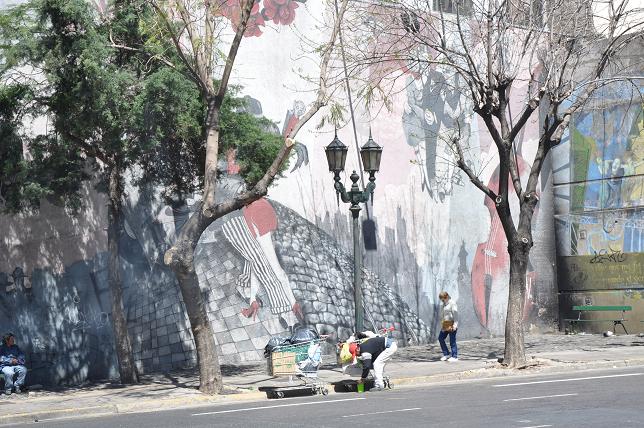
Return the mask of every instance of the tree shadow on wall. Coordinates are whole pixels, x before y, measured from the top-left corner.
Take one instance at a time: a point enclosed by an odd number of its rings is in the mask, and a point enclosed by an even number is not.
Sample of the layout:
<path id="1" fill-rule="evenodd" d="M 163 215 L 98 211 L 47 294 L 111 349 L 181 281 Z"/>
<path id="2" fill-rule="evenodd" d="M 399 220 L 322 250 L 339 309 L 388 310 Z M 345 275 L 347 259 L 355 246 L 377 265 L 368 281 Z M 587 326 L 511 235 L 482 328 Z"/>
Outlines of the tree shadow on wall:
<path id="1" fill-rule="evenodd" d="M 32 291 L 18 290 L 8 294 L 0 293 L 1 308 L 11 308 L 9 312 L 0 311 L 0 324 L 4 330 L 16 333 L 17 343 L 26 354 L 29 373 L 27 379 L 27 385 L 39 384 L 51 387 L 80 383 L 90 379 L 103 379 L 115 376 L 114 348 L 109 309 L 109 295 L 106 278 L 106 267 L 107 257 L 99 255 L 95 260 L 77 262 L 65 268 L 64 274 L 54 274 L 51 269 L 37 269 L 32 272 Z"/>

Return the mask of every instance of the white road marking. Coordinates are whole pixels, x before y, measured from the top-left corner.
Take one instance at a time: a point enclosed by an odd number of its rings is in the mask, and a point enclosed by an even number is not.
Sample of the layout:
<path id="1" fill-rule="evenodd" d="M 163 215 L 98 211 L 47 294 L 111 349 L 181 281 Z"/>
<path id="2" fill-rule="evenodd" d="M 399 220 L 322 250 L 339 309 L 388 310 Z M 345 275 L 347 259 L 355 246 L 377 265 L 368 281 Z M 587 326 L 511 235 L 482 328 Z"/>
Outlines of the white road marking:
<path id="1" fill-rule="evenodd" d="M 505 402 L 516 401 L 531 400 L 536 399 L 551 398 L 556 397 L 575 396 L 579 394 L 575 393 L 570 393 L 568 394 L 560 394 L 556 395 L 538 396 L 532 397 L 518 398 L 508 399 L 502 400 Z"/>
<path id="2" fill-rule="evenodd" d="M 355 417 L 371 415 L 375 415 L 391 413 L 404 412 L 410 411 L 421 410 L 421 408 L 407 408 L 409 409 L 404 409 L 385 411 L 375 412 L 369 413 L 365 413 L 349 415 L 343 415 L 342 417 L 344 418 Z"/>
<path id="3" fill-rule="evenodd" d="M 192 416 L 198 416 L 218 414 L 231 413 L 240 412 L 278 408 L 288 407 L 309 405 L 326 404 L 330 404 L 340 402 L 360 400 L 364 400 L 367 399 L 362 397 L 360 398 L 353 398 L 343 399 L 328 401 L 324 401 L 293 403 L 278 405 L 270 406 L 266 406 L 246 408 L 217 411 L 200 413 L 192 414 Z"/>
<path id="4" fill-rule="evenodd" d="M 644 375 L 644 373 L 629 373 L 625 374 L 607 375 L 601 376 L 597 376 L 577 378 L 561 379 L 549 380 L 526 382 L 506 384 L 493 385 L 493 387 L 502 387 L 517 386 L 537 384 L 552 383 L 567 382 L 574 381 L 589 380 L 610 378 L 625 377 L 636 376 L 640 376 Z"/>

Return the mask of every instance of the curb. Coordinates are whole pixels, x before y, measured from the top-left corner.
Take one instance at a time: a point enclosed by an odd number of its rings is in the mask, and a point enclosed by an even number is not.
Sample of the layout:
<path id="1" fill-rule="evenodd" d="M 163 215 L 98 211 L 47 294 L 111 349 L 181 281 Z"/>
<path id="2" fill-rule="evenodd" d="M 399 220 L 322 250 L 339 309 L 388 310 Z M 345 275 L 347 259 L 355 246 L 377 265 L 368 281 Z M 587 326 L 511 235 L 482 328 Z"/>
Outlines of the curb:
<path id="1" fill-rule="evenodd" d="M 139 400 L 135 400 L 131 403 L 120 403 L 108 405 L 36 411 L 10 415 L 0 415 L 0 425 L 20 423 L 30 423 L 47 420 L 60 419 L 82 416 L 100 416 L 116 414 L 141 413 L 204 406 L 219 403 L 223 404 L 247 401 L 266 400 L 266 392 L 254 391 L 235 394 L 212 396 L 205 396 L 197 395 L 189 397 Z M 542 374 L 567 372 L 571 370 L 586 370 L 635 366 L 644 365 L 644 358 L 622 360 L 586 362 L 574 361 L 561 361 L 546 359 L 557 364 L 549 366 L 536 366 L 536 370 L 527 369 L 523 372 L 493 367 L 473 369 L 459 372 L 421 376 L 393 378 L 394 386 L 411 386 L 435 384 L 449 382 L 507 377 L 521 377 Z M 334 391 L 334 384 L 326 383 L 330 395 L 347 394 Z"/>
<path id="2" fill-rule="evenodd" d="M 229 403 L 259 400 L 267 396 L 262 392 L 255 391 L 236 394 L 213 396 L 201 396 L 197 395 L 190 397 L 138 400 L 131 403 L 120 403 L 109 405 L 94 406 L 36 411 L 9 415 L 0 415 L 0 425 L 23 423 L 30 423 L 49 420 L 63 419 L 82 416 L 101 416 L 118 414 L 141 413 L 202 406 L 218 403 Z"/>
<path id="3" fill-rule="evenodd" d="M 589 362 L 547 360 L 554 361 L 559 365 L 545 366 L 535 366 L 536 370 L 524 369 L 525 371 L 519 372 L 516 370 L 505 369 L 493 367 L 468 370 L 460 372 L 403 378 L 394 378 L 394 385 L 413 385 L 432 384 L 444 382 L 451 382 L 465 380 L 472 380 L 498 378 L 507 377 L 524 377 L 542 374 L 553 374 L 567 372 L 572 370 L 576 371 L 609 368 L 615 368 L 637 366 L 644 365 L 644 358 L 636 359 Z"/>
<path id="4" fill-rule="evenodd" d="M 142 413 L 190 407 L 204 406 L 211 404 L 220 404 L 259 400 L 267 397 L 264 392 L 254 391 L 235 394 L 212 396 L 199 396 L 175 398 L 139 400 L 133 403 L 124 403 L 115 405 L 116 413 Z"/>
<path id="5" fill-rule="evenodd" d="M 0 416 L 0 424 L 4 425 L 6 424 L 25 423 L 36 422 L 44 420 L 57 419 L 65 418 L 74 416 L 92 416 L 105 415 L 117 413 L 116 405 L 105 405 L 103 406 L 92 406 L 81 408 L 72 408 L 47 410 L 9 415 L 4 415 Z"/>

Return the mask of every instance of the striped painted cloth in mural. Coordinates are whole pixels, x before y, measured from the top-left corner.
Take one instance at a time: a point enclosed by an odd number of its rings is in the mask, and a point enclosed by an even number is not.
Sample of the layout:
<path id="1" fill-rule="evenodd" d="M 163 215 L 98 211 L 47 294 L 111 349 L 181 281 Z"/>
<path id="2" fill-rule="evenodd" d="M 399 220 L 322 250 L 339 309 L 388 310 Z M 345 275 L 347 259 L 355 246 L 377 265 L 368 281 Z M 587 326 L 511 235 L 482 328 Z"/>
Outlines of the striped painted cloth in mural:
<path id="1" fill-rule="evenodd" d="M 269 263 L 263 250 L 249 229 L 244 217 L 240 216 L 231 219 L 222 225 L 223 234 L 244 259 L 244 264 L 242 272 L 237 281 L 237 285 L 245 288 L 250 287 L 251 274 L 254 273 L 260 284 L 263 285 L 267 293 L 271 311 L 274 314 L 279 314 L 287 312 L 291 310 L 293 304 L 284 291 L 283 286 L 279 280 L 274 270 Z"/>

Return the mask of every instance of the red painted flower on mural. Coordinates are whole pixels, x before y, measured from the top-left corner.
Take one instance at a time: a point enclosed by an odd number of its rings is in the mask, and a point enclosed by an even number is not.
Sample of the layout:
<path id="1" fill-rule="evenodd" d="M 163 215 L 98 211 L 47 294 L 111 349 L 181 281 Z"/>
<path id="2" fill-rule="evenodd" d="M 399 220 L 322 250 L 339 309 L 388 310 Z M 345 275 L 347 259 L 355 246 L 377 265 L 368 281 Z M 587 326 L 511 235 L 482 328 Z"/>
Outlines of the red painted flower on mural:
<path id="1" fill-rule="evenodd" d="M 232 29 L 236 31 L 241 19 L 241 8 L 239 0 L 223 0 L 219 6 L 217 15 L 225 17 L 229 19 L 232 25 Z M 260 12 L 260 5 L 259 1 L 256 1 L 252 8 L 251 12 L 244 35 L 246 37 L 260 36 L 262 32 L 260 27 L 265 25 L 265 21 L 263 16 Z"/>
<path id="2" fill-rule="evenodd" d="M 264 0 L 264 7 L 263 14 L 266 19 L 272 20 L 276 24 L 289 25 L 295 20 L 295 11 L 299 6 L 295 0 Z"/>
<path id="3" fill-rule="evenodd" d="M 246 30 L 244 34 L 245 37 L 252 37 L 254 36 L 259 37 L 262 33 L 260 26 L 264 26 L 265 22 L 264 18 L 259 10 L 259 4 L 257 1 L 254 5 L 250 15 Z"/>
<path id="4" fill-rule="evenodd" d="M 299 7 L 298 2 L 303 0 L 255 0 L 244 36 L 247 37 L 259 37 L 262 33 L 261 27 L 265 26 L 267 20 L 272 20 L 275 24 L 282 25 L 289 25 L 295 20 L 295 10 Z M 230 20 L 234 30 L 236 30 L 241 20 L 241 11 L 240 0 L 220 0 L 217 12 L 217 16 L 222 16 Z"/>
<path id="5" fill-rule="evenodd" d="M 221 1 L 216 12 L 216 16 L 222 16 L 228 18 L 234 26 L 239 24 L 241 16 L 241 9 L 239 0 L 219 0 Z"/>

